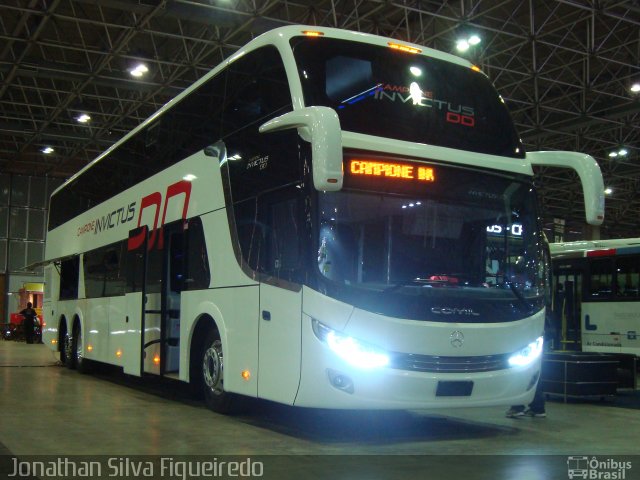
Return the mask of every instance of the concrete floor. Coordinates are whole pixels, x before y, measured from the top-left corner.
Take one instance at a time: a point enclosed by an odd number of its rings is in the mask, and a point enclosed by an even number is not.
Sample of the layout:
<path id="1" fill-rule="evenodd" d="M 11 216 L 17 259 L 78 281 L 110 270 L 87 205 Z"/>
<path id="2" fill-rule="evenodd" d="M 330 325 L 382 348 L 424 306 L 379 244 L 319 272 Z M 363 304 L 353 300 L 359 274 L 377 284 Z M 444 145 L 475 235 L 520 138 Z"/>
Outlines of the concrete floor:
<path id="1" fill-rule="evenodd" d="M 547 402 L 548 417 L 544 419 L 506 419 L 503 407 L 401 412 L 362 412 L 297 409 L 265 402 L 252 402 L 250 413 L 227 417 L 210 412 L 199 402 L 191 400 L 182 384 L 127 378 L 117 371 L 83 375 L 60 366 L 55 355 L 44 346 L 5 341 L 0 341 L 0 454 L 24 457 L 31 455 L 153 455 L 170 456 L 193 455 L 288 456 L 268 458 L 277 463 L 278 478 L 299 478 L 297 467 L 308 473 L 327 463 L 325 455 L 330 455 L 332 467 L 351 472 L 381 462 L 402 463 L 393 470 L 413 474 L 428 468 L 431 475 L 423 478 L 457 478 L 452 473 L 457 467 L 476 474 L 464 478 L 567 478 L 567 457 L 579 455 L 624 458 L 635 463 L 625 478 L 640 478 L 638 435 L 640 431 L 640 399 L 636 393 L 627 393 L 626 403 L 636 403 L 636 408 L 618 408 L 611 402 Z M 355 475 L 343 478 L 372 478 Z"/>

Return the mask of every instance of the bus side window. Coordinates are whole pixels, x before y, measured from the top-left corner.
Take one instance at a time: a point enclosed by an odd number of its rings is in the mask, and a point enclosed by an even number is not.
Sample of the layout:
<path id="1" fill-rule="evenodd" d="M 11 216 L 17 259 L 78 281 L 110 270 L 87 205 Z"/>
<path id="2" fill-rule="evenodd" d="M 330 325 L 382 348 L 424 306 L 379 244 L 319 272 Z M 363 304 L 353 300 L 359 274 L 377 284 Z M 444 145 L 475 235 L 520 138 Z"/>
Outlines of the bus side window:
<path id="1" fill-rule="evenodd" d="M 61 262 L 60 273 L 60 284 L 59 299 L 61 300 L 78 299 L 79 267 L 79 255 L 72 258 Z"/>
<path id="2" fill-rule="evenodd" d="M 275 202 L 265 202 L 267 206 L 265 213 L 268 227 L 266 255 L 264 267 L 264 273 L 285 280 L 298 283 L 302 280 L 300 276 L 301 268 L 300 242 L 302 235 L 300 208 L 300 202 L 297 197 Z"/>
<path id="3" fill-rule="evenodd" d="M 590 282 L 589 295 L 594 299 L 602 299 L 610 297 L 614 288 L 613 269 L 613 263 L 611 258 L 604 258 L 592 261 L 590 265 Z"/>
<path id="4" fill-rule="evenodd" d="M 183 290 L 191 290 L 208 288 L 210 283 L 210 278 L 209 263 L 202 224 L 200 218 L 196 218 L 190 219 L 187 234 L 186 259 L 185 278 L 183 284 Z"/>
<path id="5" fill-rule="evenodd" d="M 265 226 L 257 221 L 256 200 L 255 197 L 245 201 L 236 203 L 233 208 L 234 209 L 235 223 L 240 253 L 246 265 L 252 270 L 257 271 L 260 263 L 261 253 L 264 243 L 264 236 L 266 232 Z"/>
<path id="6" fill-rule="evenodd" d="M 620 256 L 616 258 L 616 272 L 618 291 L 616 292 L 616 296 L 628 298 L 634 297 L 637 298 L 640 296 L 639 286 L 640 288 L 640 256 L 636 255 L 630 256 Z"/>
<path id="7" fill-rule="evenodd" d="M 282 113 L 291 109 L 291 100 L 287 78 L 283 63 L 278 50 L 272 46 L 268 46 L 249 53 L 232 63 L 227 73 L 226 90 L 223 115 L 223 138 L 256 122 L 264 122 L 276 112 L 286 108 Z M 253 133 L 258 133 L 256 124 Z"/>

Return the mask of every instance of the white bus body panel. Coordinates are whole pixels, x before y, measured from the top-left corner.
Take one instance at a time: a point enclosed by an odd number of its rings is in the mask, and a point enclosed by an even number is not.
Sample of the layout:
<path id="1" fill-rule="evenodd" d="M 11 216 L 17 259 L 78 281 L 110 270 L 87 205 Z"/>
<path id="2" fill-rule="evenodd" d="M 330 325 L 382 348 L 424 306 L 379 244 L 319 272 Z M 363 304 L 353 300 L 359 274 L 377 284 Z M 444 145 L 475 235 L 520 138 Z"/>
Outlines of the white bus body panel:
<path id="1" fill-rule="evenodd" d="M 260 316 L 259 341 L 259 377 L 258 394 L 262 398 L 288 404 L 293 404 L 298 388 L 300 379 L 301 341 L 302 291 L 293 291 L 266 284 L 260 284 Z"/>
<path id="2" fill-rule="evenodd" d="M 638 302 L 613 302 L 582 302 L 582 324 L 581 328 L 582 340 L 582 351 L 589 352 L 618 353 L 640 355 L 640 310 L 638 310 Z M 595 326 L 595 330 L 589 330 L 587 324 L 587 317 L 591 328 Z M 629 330 L 630 326 L 634 330 Z"/>

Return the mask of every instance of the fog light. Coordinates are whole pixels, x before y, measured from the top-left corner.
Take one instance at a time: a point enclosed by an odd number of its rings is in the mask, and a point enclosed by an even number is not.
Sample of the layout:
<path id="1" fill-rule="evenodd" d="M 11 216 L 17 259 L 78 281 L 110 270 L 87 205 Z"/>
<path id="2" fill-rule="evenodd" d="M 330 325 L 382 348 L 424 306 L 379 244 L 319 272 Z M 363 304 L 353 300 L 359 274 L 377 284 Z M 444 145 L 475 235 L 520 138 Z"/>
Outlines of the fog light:
<path id="1" fill-rule="evenodd" d="M 351 378 L 339 372 L 327 368 L 327 372 L 331 385 L 338 389 L 346 392 L 352 394 L 354 391 L 354 386 L 353 382 Z"/>

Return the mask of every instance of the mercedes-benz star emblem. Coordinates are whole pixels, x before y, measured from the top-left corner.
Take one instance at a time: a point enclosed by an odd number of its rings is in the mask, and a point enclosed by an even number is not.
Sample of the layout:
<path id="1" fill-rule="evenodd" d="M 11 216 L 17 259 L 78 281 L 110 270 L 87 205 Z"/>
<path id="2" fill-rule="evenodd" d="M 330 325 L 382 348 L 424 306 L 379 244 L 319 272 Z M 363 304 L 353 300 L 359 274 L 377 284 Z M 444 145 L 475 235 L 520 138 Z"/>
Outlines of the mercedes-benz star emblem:
<path id="1" fill-rule="evenodd" d="M 455 348 L 458 348 L 462 346 L 464 342 L 464 336 L 462 332 L 460 331 L 455 331 L 451 333 L 450 337 L 450 341 L 451 345 Z"/>

